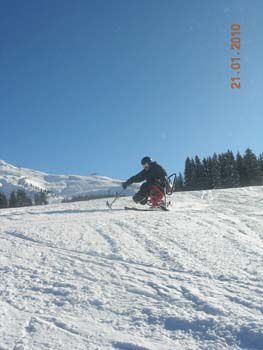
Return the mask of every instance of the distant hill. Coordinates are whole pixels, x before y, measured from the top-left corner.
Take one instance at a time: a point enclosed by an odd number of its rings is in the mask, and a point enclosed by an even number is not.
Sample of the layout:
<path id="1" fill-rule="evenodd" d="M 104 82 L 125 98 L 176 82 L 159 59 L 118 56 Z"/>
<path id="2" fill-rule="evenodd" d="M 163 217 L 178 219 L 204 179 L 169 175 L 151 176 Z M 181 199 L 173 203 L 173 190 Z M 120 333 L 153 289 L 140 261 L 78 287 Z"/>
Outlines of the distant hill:
<path id="1" fill-rule="evenodd" d="M 24 189 L 29 194 L 33 194 L 42 190 L 49 191 L 50 201 L 60 201 L 64 198 L 71 198 L 76 196 L 85 195 L 98 196 L 114 194 L 121 189 L 121 180 L 113 179 L 108 177 L 96 175 L 85 176 L 71 175 L 54 175 L 21 167 L 17 167 L 2 160 L 0 160 L 0 191 L 8 195 L 13 191 L 20 189 Z M 134 188 L 130 187 L 126 192 L 126 194 L 134 193 Z"/>

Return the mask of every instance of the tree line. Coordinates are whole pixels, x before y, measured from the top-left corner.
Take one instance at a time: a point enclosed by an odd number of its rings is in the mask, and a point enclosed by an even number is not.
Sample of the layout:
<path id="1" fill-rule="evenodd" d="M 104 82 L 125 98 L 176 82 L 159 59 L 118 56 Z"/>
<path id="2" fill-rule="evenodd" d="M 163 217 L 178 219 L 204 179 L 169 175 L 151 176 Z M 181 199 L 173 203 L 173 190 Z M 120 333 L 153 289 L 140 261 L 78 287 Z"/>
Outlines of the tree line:
<path id="1" fill-rule="evenodd" d="M 48 204 L 47 197 L 47 192 L 45 191 L 41 191 L 37 193 L 35 193 L 33 199 L 29 196 L 26 194 L 25 190 L 21 189 L 19 189 L 16 191 L 11 192 L 10 196 L 5 195 L 4 193 L 0 192 L 0 209 L 3 208 L 12 208 L 29 206 L 36 205 L 44 205 Z"/>
<path id="2" fill-rule="evenodd" d="M 175 177 L 174 186 L 174 191 L 185 191 L 200 190 L 217 189 L 239 187 L 263 185 L 263 153 L 261 153 L 258 158 L 249 147 L 242 156 L 239 151 L 235 156 L 229 149 L 226 153 L 217 154 L 215 153 L 211 156 L 201 159 L 197 155 L 193 158 L 187 158 L 185 163 L 184 176 L 180 173 Z"/>
<path id="3" fill-rule="evenodd" d="M 87 201 L 96 199 L 107 198 L 112 198 L 116 196 L 116 194 L 110 193 L 105 193 L 101 194 L 87 194 L 74 196 L 71 198 L 64 198 L 62 201 L 62 203 L 66 203 L 82 201 Z"/>

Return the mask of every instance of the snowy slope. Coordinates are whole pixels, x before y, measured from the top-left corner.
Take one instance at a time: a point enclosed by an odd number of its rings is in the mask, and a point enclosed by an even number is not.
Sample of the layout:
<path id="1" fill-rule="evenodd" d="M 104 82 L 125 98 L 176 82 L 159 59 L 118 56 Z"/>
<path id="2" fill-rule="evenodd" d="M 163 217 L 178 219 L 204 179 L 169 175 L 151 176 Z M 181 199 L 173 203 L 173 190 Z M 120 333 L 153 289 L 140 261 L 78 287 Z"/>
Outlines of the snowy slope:
<path id="1" fill-rule="evenodd" d="M 263 188 L 253 188 L 174 194 L 171 212 L 126 212 L 122 207 L 130 201 L 127 197 L 120 200 L 113 211 L 106 209 L 103 200 L 38 207 L 0 210 L 0 350 L 23 350 L 27 349 L 42 350 L 93 350 L 97 349 L 138 350 L 231 350 L 263 350 Z"/>
<path id="2" fill-rule="evenodd" d="M 41 190 L 46 190 L 51 191 L 54 195 L 62 198 L 65 197 L 70 198 L 73 196 L 87 194 L 114 194 L 120 190 L 120 180 L 115 180 L 107 177 L 94 175 L 88 176 L 66 175 L 52 175 L 29 169 L 17 167 L 0 160 L 0 191 L 10 194 L 10 192 L 19 188 L 25 189 L 28 192 L 32 192 Z M 131 193 L 135 190 L 131 187 L 128 191 Z"/>

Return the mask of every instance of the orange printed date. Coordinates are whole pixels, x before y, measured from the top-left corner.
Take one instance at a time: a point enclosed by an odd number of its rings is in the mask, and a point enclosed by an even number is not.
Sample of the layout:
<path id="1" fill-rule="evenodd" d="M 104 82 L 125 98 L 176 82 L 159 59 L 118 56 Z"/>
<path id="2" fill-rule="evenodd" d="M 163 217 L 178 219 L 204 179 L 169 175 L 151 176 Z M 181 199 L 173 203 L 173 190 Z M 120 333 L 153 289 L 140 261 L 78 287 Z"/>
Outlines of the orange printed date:
<path id="1" fill-rule="evenodd" d="M 241 44 L 241 40 L 240 36 L 241 32 L 240 29 L 240 24 L 232 24 L 231 27 L 231 50 L 235 50 L 235 54 L 231 56 L 231 61 L 230 65 L 232 74 L 231 81 L 231 85 L 230 85 L 232 89 L 239 89 L 241 88 L 240 75 L 241 63 L 240 65 L 241 58 L 240 60 Z"/>

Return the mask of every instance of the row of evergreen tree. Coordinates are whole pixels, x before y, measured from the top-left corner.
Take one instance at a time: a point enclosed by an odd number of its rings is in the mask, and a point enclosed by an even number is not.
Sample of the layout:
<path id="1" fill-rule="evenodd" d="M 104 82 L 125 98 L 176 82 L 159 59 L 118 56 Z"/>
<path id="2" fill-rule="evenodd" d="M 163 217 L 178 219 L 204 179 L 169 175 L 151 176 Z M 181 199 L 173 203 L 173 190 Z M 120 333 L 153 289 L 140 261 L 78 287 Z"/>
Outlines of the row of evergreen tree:
<path id="1" fill-rule="evenodd" d="M 257 157 L 249 147 L 242 156 L 239 152 L 234 156 L 233 152 L 229 150 L 227 152 L 210 156 L 201 160 L 197 155 L 194 159 L 188 157 L 185 162 L 184 176 L 180 173 L 175 179 L 174 185 L 175 191 L 203 190 L 238 187 L 263 185 L 263 153 Z"/>
<path id="2" fill-rule="evenodd" d="M 0 209 L 3 208 L 11 208 L 28 206 L 37 205 L 44 205 L 48 204 L 47 198 L 47 194 L 44 190 L 34 194 L 34 198 L 32 201 L 32 198 L 28 196 L 24 190 L 20 189 L 16 191 L 12 192 L 9 197 L 4 194 L 5 193 L 0 192 Z"/>
<path id="3" fill-rule="evenodd" d="M 101 194 L 87 194 L 74 196 L 71 198 L 64 198 L 62 201 L 62 203 L 68 203 L 72 202 L 87 201 L 96 199 L 107 198 L 113 198 L 117 195 L 116 194 L 110 193 L 105 193 Z"/>

